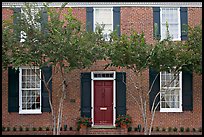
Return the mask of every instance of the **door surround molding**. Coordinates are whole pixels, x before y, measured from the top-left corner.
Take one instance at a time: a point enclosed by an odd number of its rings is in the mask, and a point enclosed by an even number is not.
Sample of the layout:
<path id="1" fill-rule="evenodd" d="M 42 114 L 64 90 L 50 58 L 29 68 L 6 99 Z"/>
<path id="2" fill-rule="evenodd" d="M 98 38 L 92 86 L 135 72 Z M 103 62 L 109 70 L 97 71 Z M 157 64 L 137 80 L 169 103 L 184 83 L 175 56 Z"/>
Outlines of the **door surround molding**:
<path id="1" fill-rule="evenodd" d="M 91 112 L 92 123 L 91 125 L 93 128 L 94 124 L 94 80 L 113 80 L 113 126 L 115 126 L 115 122 L 116 110 L 116 79 L 115 81 L 116 77 L 116 72 L 114 71 L 95 71 L 91 72 L 91 109 L 92 107 Z M 111 77 L 95 77 L 94 74 L 109 74 L 113 74 L 113 76 L 111 75 Z"/>

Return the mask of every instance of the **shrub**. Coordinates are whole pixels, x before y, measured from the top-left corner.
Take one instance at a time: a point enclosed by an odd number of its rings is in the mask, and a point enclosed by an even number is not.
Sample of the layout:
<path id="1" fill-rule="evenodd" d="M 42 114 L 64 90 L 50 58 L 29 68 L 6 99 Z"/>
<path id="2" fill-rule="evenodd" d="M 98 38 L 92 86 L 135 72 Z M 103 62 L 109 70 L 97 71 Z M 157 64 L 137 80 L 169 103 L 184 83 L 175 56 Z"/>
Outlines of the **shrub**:
<path id="1" fill-rule="evenodd" d="M 10 131 L 10 127 L 7 127 L 7 131 Z"/>
<path id="2" fill-rule="evenodd" d="M 177 128 L 175 126 L 173 129 L 174 132 L 177 132 Z"/>
<path id="3" fill-rule="evenodd" d="M 134 131 L 137 131 L 137 127 L 136 128 L 135 126 Z"/>
<path id="4" fill-rule="evenodd" d="M 64 131 L 68 130 L 67 129 L 67 125 L 65 123 L 64 127 Z"/>
<path id="5" fill-rule="evenodd" d="M 85 117 L 79 117 L 77 120 L 77 125 L 80 127 L 81 124 L 88 126 L 87 127 L 91 126 L 92 122 L 92 119 L 84 116 Z"/>
<path id="6" fill-rule="evenodd" d="M 5 131 L 5 127 L 2 126 L 2 131 Z"/>
<path id="7" fill-rule="evenodd" d="M 74 129 L 70 126 L 69 129 L 71 131 Z"/>
<path id="8" fill-rule="evenodd" d="M 127 115 L 118 115 L 117 119 L 115 121 L 116 127 L 120 127 L 121 124 L 124 124 L 128 126 L 129 125 L 132 123 L 132 119 L 131 116 Z"/>
<path id="9" fill-rule="evenodd" d="M 156 131 L 159 131 L 160 130 L 159 127 L 156 127 Z"/>
<path id="10" fill-rule="evenodd" d="M 191 131 L 196 132 L 196 129 L 194 128 L 191 129 L 193 130 Z"/>
<path id="11" fill-rule="evenodd" d="M 36 131 L 36 128 L 34 127 L 31 129 L 34 131 Z"/>
<path id="12" fill-rule="evenodd" d="M 197 130 L 200 132 L 202 132 L 202 127 L 201 127 Z"/>
<path id="13" fill-rule="evenodd" d="M 27 127 L 24 129 L 27 131 L 29 131 L 29 128 Z"/>
<path id="14" fill-rule="evenodd" d="M 162 131 L 166 131 L 166 128 L 164 127 L 163 126 Z"/>
<path id="15" fill-rule="evenodd" d="M 128 127 L 128 132 L 132 131 L 132 127 Z"/>
<path id="16" fill-rule="evenodd" d="M 184 127 L 180 127 L 180 132 L 184 132 Z"/>
<path id="17" fill-rule="evenodd" d="M 190 128 L 188 126 L 185 131 L 188 132 L 190 132 Z"/>
<path id="18" fill-rule="evenodd" d="M 19 131 L 23 131 L 23 127 L 21 125 L 19 128 Z"/>
<path id="19" fill-rule="evenodd" d="M 170 127 L 168 127 L 168 131 L 171 132 L 172 130 L 172 128 Z"/>
<path id="20" fill-rule="evenodd" d="M 38 130 L 41 131 L 42 131 L 42 127 L 39 127 Z"/>
<path id="21" fill-rule="evenodd" d="M 16 127 L 13 127 L 13 131 L 16 131 Z"/>
<path id="22" fill-rule="evenodd" d="M 49 131 L 49 127 L 46 127 L 46 131 Z"/>

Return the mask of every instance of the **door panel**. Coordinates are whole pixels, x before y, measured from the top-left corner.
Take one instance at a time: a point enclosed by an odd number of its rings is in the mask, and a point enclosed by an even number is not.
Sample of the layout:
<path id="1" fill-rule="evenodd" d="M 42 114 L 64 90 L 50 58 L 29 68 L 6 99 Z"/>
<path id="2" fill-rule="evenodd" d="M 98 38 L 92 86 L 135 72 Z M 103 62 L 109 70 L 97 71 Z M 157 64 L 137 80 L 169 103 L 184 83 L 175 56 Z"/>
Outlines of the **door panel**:
<path id="1" fill-rule="evenodd" d="M 112 125 L 113 123 L 113 81 L 94 81 L 94 124 L 97 125 Z"/>

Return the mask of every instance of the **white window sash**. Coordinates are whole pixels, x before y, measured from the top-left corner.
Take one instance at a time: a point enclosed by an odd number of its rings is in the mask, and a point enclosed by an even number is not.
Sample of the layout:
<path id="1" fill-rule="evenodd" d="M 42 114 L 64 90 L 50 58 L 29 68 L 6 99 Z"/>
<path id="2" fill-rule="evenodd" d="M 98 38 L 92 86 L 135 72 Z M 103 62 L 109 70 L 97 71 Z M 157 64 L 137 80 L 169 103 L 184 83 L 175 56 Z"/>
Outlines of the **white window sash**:
<path id="1" fill-rule="evenodd" d="M 95 33 L 96 29 L 96 23 L 97 25 L 96 20 L 96 9 L 100 9 L 98 10 L 103 9 L 109 9 L 111 12 L 111 22 L 112 24 L 104 24 L 107 25 L 112 25 L 110 31 L 108 35 L 112 32 L 113 32 L 113 9 L 112 7 L 110 8 L 93 8 L 93 17 L 94 15 L 93 20 L 93 29 Z M 108 36 L 108 39 L 105 39 L 107 42 L 110 38 L 110 36 Z M 101 25 L 101 24 L 100 23 L 100 25 Z"/>
<path id="2" fill-rule="evenodd" d="M 161 73 L 160 71 L 160 112 L 183 112 L 182 107 L 182 72 L 179 72 L 179 87 L 162 87 L 161 84 Z M 161 95 L 162 90 L 161 89 L 165 89 L 163 90 L 167 89 L 171 90 L 172 89 L 180 89 L 179 92 L 179 107 L 177 108 L 162 108 L 161 102 L 165 102 L 166 101 L 161 101 L 162 96 Z"/>
<path id="3" fill-rule="evenodd" d="M 42 102 L 41 97 L 42 99 L 41 94 L 41 85 L 40 83 L 40 87 L 38 88 L 22 88 L 22 70 L 25 69 L 39 69 L 39 67 L 28 67 L 22 66 L 24 67 L 20 67 L 19 70 L 19 114 L 40 114 L 42 113 L 41 108 L 42 108 L 41 106 Z M 25 90 L 37 90 L 39 91 L 40 99 L 40 108 L 38 109 L 26 110 L 22 109 L 23 106 L 22 105 L 23 101 L 22 103 L 22 91 Z M 39 78 L 40 82 L 41 83 L 41 70 L 41 68 L 40 71 L 40 75 L 39 73 L 40 79 Z M 37 75 L 36 76 L 37 78 Z"/>
<path id="4" fill-rule="evenodd" d="M 181 30 L 180 15 L 180 9 L 178 6 L 177 10 L 178 18 L 178 24 L 177 22 L 178 26 L 177 28 L 178 30 L 178 38 L 174 38 L 171 40 L 176 41 L 180 41 L 181 39 Z M 166 36 L 163 36 L 163 32 L 162 31 L 163 26 L 161 25 L 164 25 L 164 22 L 162 22 L 162 16 L 163 12 L 162 11 L 164 10 L 161 10 L 165 7 L 161 8 L 160 9 L 160 29 L 161 39 L 162 41 L 165 37 L 166 39 Z M 166 31 L 164 34 L 165 35 L 166 35 Z M 167 8 L 166 6 L 165 8 Z M 165 23 L 166 25 L 166 22 Z M 171 26 L 171 23 L 170 24 Z"/>

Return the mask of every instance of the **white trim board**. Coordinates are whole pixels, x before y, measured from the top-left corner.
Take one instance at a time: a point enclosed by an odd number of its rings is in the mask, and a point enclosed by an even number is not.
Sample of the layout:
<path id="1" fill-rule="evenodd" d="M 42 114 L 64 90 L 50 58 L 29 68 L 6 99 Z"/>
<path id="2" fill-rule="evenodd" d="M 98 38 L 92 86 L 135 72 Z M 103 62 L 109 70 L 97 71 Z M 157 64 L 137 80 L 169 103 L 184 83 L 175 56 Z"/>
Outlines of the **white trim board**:
<path id="1" fill-rule="evenodd" d="M 65 6 L 68 7 L 112 7 L 116 6 L 123 7 L 135 7 L 133 6 L 140 7 L 201 7 L 202 9 L 202 2 L 67 2 L 69 3 Z M 2 7 L 11 7 L 13 6 L 18 7 L 22 7 L 25 2 L 2 2 Z M 64 3 L 62 2 L 49 2 L 49 7 L 62 7 L 60 6 Z M 45 2 L 35 2 L 38 6 L 39 7 L 43 7 L 43 3 Z"/>

